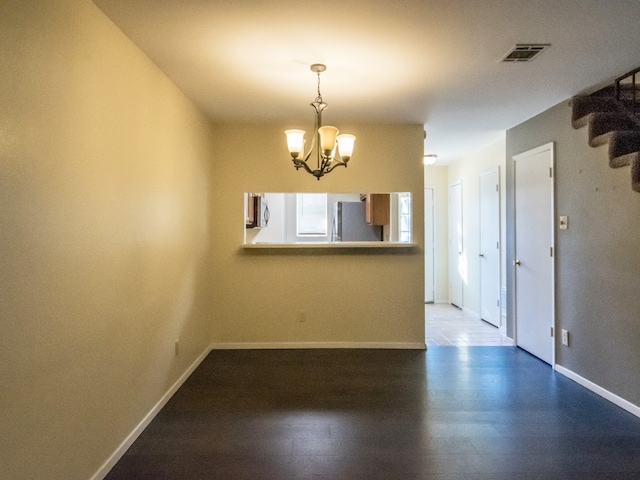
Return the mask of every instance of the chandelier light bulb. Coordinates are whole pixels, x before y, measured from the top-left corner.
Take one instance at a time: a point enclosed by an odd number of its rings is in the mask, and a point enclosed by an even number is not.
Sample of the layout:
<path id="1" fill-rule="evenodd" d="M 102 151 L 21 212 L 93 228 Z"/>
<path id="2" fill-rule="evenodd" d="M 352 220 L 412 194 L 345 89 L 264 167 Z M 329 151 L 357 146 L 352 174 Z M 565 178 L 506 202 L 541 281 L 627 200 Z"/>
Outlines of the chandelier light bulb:
<path id="1" fill-rule="evenodd" d="M 342 134 L 337 136 L 338 149 L 340 157 L 342 158 L 342 161 L 347 162 L 351 157 L 353 152 L 354 144 L 356 137 L 350 134 Z"/>
<path id="2" fill-rule="evenodd" d="M 331 156 L 334 149 L 336 145 L 336 138 L 339 132 L 338 128 L 331 126 L 324 126 L 317 129 L 320 136 L 320 147 L 325 157 Z"/>
<path id="3" fill-rule="evenodd" d="M 288 148 L 289 152 L 294 159 L 303 154 L 304 138 L 305 130 L 292 129 L 290 130 L 286 130 L 285 132 L 287 139 Z"/>

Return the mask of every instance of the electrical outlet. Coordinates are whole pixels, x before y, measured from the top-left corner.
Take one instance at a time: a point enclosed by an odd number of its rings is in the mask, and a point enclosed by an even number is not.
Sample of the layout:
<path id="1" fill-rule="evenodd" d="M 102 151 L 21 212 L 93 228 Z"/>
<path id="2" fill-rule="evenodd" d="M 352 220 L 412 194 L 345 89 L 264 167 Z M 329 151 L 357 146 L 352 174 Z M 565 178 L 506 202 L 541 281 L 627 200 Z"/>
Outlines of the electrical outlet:
<path id="1" fill-rule="evenodd" d="M 175 356 L 178 356 L 179 354 L 179 340 L 177 339 L 176 338 L 174 346 L 174 350 Z"/>
<path id="2" fill-rule="evenodd" d="M 566 346 L 569 346 L 569 333 L 567 330 L 563 329 L 562 330 L 562 344 Z"/>
<path id="3" fill-rule="evenodd" d="M 299 322 L 301 322 L 302 323 L 307 321 L 307 312 L 305 311 L 300 311 L 299 316 Z"/>

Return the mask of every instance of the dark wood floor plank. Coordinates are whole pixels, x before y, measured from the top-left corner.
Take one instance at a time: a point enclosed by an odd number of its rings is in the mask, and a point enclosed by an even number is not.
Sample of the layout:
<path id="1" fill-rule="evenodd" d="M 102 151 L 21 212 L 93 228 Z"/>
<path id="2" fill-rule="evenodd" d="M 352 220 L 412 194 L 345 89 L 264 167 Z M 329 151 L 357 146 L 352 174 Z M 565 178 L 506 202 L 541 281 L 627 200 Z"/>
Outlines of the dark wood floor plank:
<path id="1" fill-rule="evenodd" d="M 431 347 L 428 352 L 392 350 L 243 350 L 212 351 L 112 470 L 106 479 L 226 479 L 331 480 L 422 479 L 434 480 L 503 479 L 640 478 L 640 420 L 555 372 L 547 365 L 515 347 Z"/>

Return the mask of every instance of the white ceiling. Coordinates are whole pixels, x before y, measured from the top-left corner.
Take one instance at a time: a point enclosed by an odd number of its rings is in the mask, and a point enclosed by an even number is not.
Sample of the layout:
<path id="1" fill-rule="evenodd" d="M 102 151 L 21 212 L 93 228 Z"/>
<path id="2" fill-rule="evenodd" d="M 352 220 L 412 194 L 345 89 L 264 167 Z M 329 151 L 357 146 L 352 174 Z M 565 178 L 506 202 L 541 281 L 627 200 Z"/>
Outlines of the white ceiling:
<path id="1" fill-rule="evenodd" d="M 634 0 L 406 0 L 399 2 L 376 0 L 328 0 L 313 3 L 301 0 L 94 0 L 95 4 L 175 82 L 212 120 L 231 122 L 278 122 L 301 128 L 312 122 L 313 111 L 308 105 L 316 96 L 316 76 L 308 68 L 313 63 L 325 63 L 328 70 L 322 74 L 322 94 L 329 107 L 324 116 L 325 123 L 421 123 L 426 128 L 425 153 L 439 154 L 439 164 L 445 164 L 498 138 L 505 130 L 578 93 L 611 81 L 616 76 L 640 66 L 640 1 Z M 516 43 L 543 43 L 553 45 L 530 63 L 508 64 L 499 62 Z"/>

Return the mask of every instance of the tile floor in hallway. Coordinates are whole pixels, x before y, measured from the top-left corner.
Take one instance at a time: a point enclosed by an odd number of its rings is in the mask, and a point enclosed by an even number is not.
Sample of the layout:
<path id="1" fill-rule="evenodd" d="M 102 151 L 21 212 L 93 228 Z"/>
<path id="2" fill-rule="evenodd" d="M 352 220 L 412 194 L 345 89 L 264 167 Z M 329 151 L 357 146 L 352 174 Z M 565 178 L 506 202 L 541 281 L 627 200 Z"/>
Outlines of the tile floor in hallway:
<path id="1" fill-rule="evenodd" d="M 461 309 L 449 304 L 425 304 L 426 332 L 426 341 L 427 347 L 434 346 L 513 346 L 512 340 L 501 335 L 499 329 L 473 315 L 466 313 Z"/>

